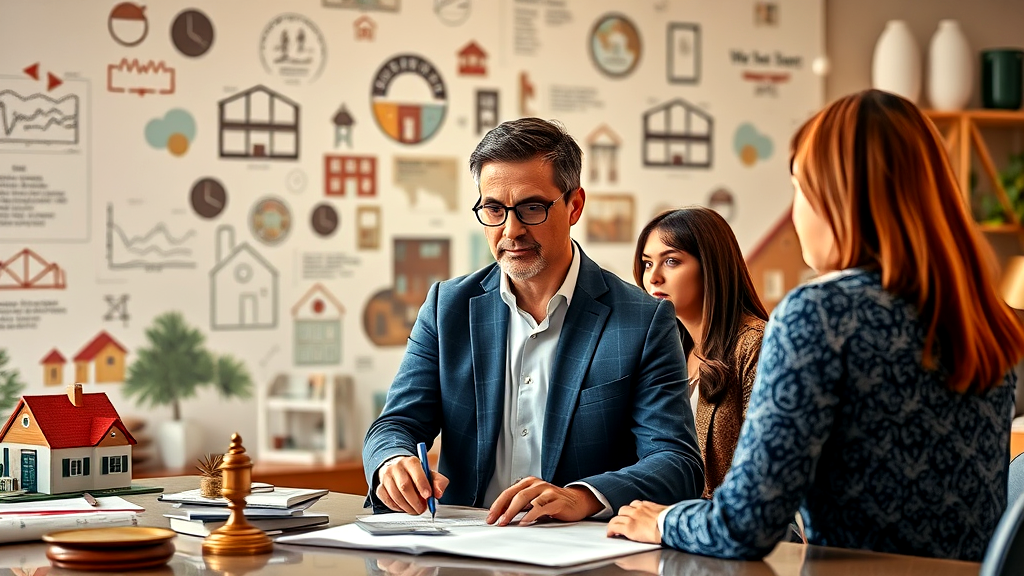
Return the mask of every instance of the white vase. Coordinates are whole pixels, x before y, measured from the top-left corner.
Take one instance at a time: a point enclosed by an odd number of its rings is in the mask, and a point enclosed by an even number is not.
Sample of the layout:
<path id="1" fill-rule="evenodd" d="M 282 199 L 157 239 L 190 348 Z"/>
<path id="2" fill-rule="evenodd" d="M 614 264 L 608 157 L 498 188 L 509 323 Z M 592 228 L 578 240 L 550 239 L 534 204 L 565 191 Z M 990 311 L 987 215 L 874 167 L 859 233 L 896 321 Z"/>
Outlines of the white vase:
<path id="1" fill-rule="evenodd" d="M 921 86 L 922 66 L 920 50 L 906 22 L 902 20 L 890 20 L 879 37 L 874 50 L 872 65 L 872 87 L 896 94 L 916 103 L 919 97 Z"/>
<path id="2" fill-rule="evenodd" d="M 965 36 L 957 20 L 941 20 L 930 42 L 928 61 L 928 98 L 932 107 L 937 110 L 961 110 L 967 105 L 971 97 L 974 82 L 973 73 L 973 54 Z"/>
<path id="3" fill-rule="evenodd" d="M 159 424 L 157 431 L 157 441 L 161 459 L 165 468 L 171 470 L 186 470 L 193 471 L 198 458 L 202 457 L 202 431 L 197 422 L 186 420 L 166 421 Z"/>

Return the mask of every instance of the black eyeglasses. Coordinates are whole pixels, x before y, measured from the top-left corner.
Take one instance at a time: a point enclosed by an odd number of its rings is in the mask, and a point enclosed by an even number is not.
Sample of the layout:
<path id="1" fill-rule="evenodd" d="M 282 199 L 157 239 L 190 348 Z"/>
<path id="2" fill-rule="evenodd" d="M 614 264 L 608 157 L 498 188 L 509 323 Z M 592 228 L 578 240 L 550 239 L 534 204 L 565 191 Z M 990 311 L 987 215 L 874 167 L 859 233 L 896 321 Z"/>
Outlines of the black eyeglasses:
<path id="1" fill-rule="evenodd" d="M 528 202 L 510 206 L 490 203 L 476 206 L 473 210 L 479 222 L 485 226 L 494 227 L 505 224 L 509 212 L 514 211 L 519 221 L 525 225 L 538 225 L 545 222 L 548 216 L 548 212 L 551 207 L 571 191 L 567 191 L 548 204 L 536 202 Z"/>

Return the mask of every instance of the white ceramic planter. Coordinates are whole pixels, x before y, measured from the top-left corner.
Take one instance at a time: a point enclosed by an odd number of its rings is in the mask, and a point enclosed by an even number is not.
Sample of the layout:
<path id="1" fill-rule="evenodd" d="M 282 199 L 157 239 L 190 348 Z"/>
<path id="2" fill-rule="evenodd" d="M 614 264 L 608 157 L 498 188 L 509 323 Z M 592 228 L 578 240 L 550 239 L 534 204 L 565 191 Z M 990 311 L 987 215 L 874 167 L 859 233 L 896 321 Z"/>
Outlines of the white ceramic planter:
<path id="1" fill-rule="evenodd" d="M 961 110 L 966 107 L 971 97 L 974 83 L 973 70 L 974 57 L 965 35 L 956 20 L 942 20 L 930 42 L 928 58 L 928 68 L 927 91 L 930 104 L 935 110 Z"/>
<path id="2" fill-rule="evenodd" d="M 160 423 L 157 429 L 156 436 L 161 459 L 165 468 L 177 470 L 184 469 L 193 469 L 198 459 L 203 455 L 202 446 L 202 432 L 197 422 L 186 420 L 179 421 L 167 421 Z"/>
<path id="3" fill-rule="evenodd" d="M 897 94 L 916 103 L 920 95 L 922 71 L 921 52 L 906 22 L 901 20 L 890 20 L 886 25 L 875 46 L 872 64 L 872 86 L 877 89 Z"/>

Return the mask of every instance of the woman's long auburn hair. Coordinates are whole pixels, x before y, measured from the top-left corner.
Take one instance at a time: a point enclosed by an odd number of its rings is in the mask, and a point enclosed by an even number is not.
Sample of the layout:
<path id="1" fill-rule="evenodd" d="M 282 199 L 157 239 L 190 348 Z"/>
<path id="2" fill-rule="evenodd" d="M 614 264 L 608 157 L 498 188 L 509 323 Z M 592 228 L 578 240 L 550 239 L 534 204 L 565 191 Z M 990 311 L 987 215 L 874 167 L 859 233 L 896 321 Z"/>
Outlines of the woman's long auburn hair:
<path id="1" fill-rule="evenodd" d="M 952 391 L 982 393 L 995 386 L 1024 353 L 1024 329 L 1013 311 L 1002 301 L 994 286 L 997 269 L 995 256 L 970 217 L 937 129 L 914 104 L 898 96 L 874 89 L 839 98 L 799 128 L 791 143 L 791 171 L 814 210 L 831 225 L 839 258 L 838 268 L 863 267 L 880 271 L 883 288 L 915 304 L 926 331 L 922 362 L 927 370 L 942 368 L 948 373 L 947 385 Z"/>
<path id="2" fill-rule="evenodd" d="M 646 290 L 643 280 L 644 270 L 643 254 L 648 237 L 656 231 L 664 244 L 693 256 L 701 267 L 703 282 L 702 326 L 701 345 L 694 353 L 703 363 L 699 369 L 699 385 L 702 396 L 709 402 L 716 401 L 726 390 L 729 382 L 735 380 L 736 369 L 734 355 L 739 335 L 746 315 L 767 321 L 768 315 L 755 290 L 735 236 L 726 220 L 715 211 L 702 207 L 691 207 L 663 212 L 645 226 L 638 237 L 633 266 L 633 273 L 636 284 Z M 692 337 L 683 329 L 684 344 L 693 342 Z"/>

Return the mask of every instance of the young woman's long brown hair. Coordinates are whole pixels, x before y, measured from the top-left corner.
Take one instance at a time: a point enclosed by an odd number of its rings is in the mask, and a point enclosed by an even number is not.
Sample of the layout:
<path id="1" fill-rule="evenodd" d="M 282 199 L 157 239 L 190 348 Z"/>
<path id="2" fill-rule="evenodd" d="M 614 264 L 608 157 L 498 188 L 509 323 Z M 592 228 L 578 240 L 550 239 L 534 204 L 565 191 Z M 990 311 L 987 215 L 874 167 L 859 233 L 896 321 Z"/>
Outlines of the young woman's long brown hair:
<path id="1" fill-rule="evenodd" d="M 643 288 L 644 263 L 642 257 L 646 243 L 651 233 L 657 232 L 662 242 L 668 246 L 692 255 L 700 265 L 703 278 L 703 294 L 701 347 L 694 353 L 702 362 L 699 372 L 699 385 L 702 397 L 713 403 L 725 392 L 728 382 L 734 379 L 736 368 L 733 358 L 739 334 L 746 316 L 767 320 L 768 315 L 755 290 L 735 236 L 726 220 L 715 211 L 701 207 L 690 207 L 662 213 L 649 222 L 640 233 L 634 258 L 633 273 L 636 284 Z M 693 343 L 684 329 L 684 347 Z"/>
<path id="2" fill-rule="evenodd" d="M 915 105 L 899 96 L 875 90 L 868 90 L 839 99 L 810 119 L 795 135 L 791 144 L 791 168 L 811 206 L 831 224 L 839 257 L 839 269 L 862 267 L 880 270 L 883 288 L 914 303 L 927 330 L 922 364 L 928 369 L 944 369 L 949 375 L 947 383 L 951 391 L 983 393 L 997 384 L 1024 353 L 1024 327 L 995 291 L 996 264 L 991 248 L 985 242 L 968 212 L 937 130 Z"/>

